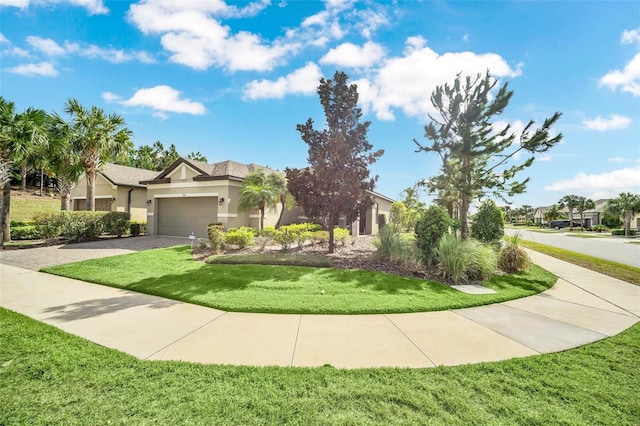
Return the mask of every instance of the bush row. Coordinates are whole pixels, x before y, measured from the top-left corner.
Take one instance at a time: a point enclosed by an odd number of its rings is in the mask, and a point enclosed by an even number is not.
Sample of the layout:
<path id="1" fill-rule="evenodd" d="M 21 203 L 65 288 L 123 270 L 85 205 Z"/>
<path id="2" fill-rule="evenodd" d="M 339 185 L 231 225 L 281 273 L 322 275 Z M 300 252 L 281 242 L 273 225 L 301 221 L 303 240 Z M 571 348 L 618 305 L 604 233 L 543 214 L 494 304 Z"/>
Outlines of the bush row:
<path id="1" fill-rule="evenodd" d="M 624 229 L 612 229 L 611 231 L 611 235 L 616 236 L 624 236 L 625 234 L 625 233 Z M 635 236 L 636 234 L 636 230 L 632 229 L 630 229 L 630 234 L 631 236 Z"/>
<path id="2" fill-rule="evenodd" d="M 329 232 L 321 229 L 319 225 L 310 223 L 286 225 L 279 228 L 271 227 L 266 227 L 262 230 L 258 230 L 249 227 L 231 228 L 225 232 L 222 223 L 209 224 L 208 230 L 209 242 L 214 252 L 218 253 L 226 247 L 231 246 L 238 248 L 243 248 L 257 244 L 262 251 L 268 245 L 278 244 L 284 252 L 288 250 L 295 244 L 300 247 L 309 242 L 313 244 L 323 244 L 329 241 Z M 350 235 L 348 229 L 334 228 L 334 238 L 335 242 L 344 246 Z"/>
<path id="3" fill-rule="evenodd" d="M 146 230 L 146 223 L 130 221 L 130 213 L 120 212 L 97 212 L 75 211 L 62 211 L 58 212 L 39 213 L 35 215 L 31 225 L 12 227 L 12 239 L 30 239 L 41 238 L 51 243 L 61 237 L 70 241 L 84 241 L 97 239 L 100 235 L 104 233 L 120 237 L 127 234 L 135 236 L 143 234 Z"/>

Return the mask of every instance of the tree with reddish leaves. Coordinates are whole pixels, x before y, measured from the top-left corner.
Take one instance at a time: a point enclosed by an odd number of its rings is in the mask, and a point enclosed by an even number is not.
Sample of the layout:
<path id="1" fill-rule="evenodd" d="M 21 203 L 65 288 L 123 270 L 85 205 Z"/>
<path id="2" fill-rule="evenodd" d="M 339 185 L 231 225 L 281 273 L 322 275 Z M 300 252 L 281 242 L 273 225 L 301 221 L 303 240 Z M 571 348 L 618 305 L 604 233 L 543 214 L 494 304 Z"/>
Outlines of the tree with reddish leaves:
<path id="1" fill-rule="evenodd" d="M 360 122 L 362 115 L 361 109 L 357 107 L 358 98 L 357 85 L 348 85 L 348 74 L 336 71 L 333 80 L 321 78 L 317 92 L 324 110 L 326 121 L 326 128 L 322 130 L 315 130 L 311 117 L 304 123 L 296 126 L 303 140 L 308 146 L 308 168 L 300 169 L 286 169 L 289 191 L 294 197 L 298 205 L 303 208 L 307 216 L 320 222 L 329 232 L 329 253 L 334 252 L 334 226 L 340 217 L 344 216 L 349 220 L 356 218 L 363 207 L 371 206 L 372 200 L 367 191 L 373 190 L 377 176 L 370 177 L 369 167 L 383 154 L 383 150 L 372 152 L 373 146 L 367 141 L 367 134 L 370 122 Z"/>

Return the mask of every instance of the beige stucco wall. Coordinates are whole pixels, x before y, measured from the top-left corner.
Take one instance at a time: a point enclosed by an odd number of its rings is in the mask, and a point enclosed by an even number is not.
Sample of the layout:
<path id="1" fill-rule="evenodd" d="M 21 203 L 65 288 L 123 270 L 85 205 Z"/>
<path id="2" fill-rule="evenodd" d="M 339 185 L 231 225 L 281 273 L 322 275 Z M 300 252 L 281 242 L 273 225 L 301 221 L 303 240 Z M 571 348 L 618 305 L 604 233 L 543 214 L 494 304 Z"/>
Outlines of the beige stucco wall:
<path id="1" fill-rule="evenodd" d="M 113 199 L 117 198 L 117 187 L 113 185 L 99 174 L 96 178 L 95 187 L 95 199 L 102 199 L 106 198 Z M 71 202 L 69 207 L 72 211 L 75 207 L 75 200 L 86 200 L 86 177 L 83 175 L 72 189 L 70 195 Z M 116 203 L 114 202 L 111 206 L 112 211 L 116 211 Z"/>

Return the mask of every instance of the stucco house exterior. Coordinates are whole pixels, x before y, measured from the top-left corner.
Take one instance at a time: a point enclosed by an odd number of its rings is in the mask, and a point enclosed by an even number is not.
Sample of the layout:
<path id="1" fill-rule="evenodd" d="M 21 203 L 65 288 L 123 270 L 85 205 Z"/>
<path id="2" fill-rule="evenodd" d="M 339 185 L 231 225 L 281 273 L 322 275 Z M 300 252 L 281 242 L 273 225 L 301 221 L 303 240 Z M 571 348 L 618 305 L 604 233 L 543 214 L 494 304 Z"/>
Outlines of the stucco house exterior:
<path id="1" fill-rule="evenodd" d="M 147 186 L 139 182 L 154 178 L 159 172 L 108 163 L 103 166 L 102 170 L 98 173 L 95 183 L 95 211 L 106 211 L 129 212 L 132 220 L 145 222 L 147 218 Z M 86 176 L 83 174 L 77 183 L 72 189 L 70 195 L 71 204 L 69 209 L 77 211 L 86 210 Z"/>
<path id="2" fill-rule="evenodd" d="M 207 226 L 211 223 L 222 223 L 225 229 L 243 226 L 259 227 L 259 211 L 242 212 L 238 210 L 243 179 L 249 174 L 263 169 L 267 175 L 278 171 L 256 164 L 244 164 L 232 161 L 226 161 L 212 164 L 181 158 L 152 179 L 140 182 L 147 187 L 147 232 L 151 235 L 165 235 L 187 237 L 193 233 L 196 238 L 207 238 Z M 370 192 L 373 200 L 373 206 L 363 211 L 356 232 L 363 234 L 377 234 L 379 230 L 378 218 L 381 213 L 389 217 L 390 207 L 394 200 L 374 192 Z M 281 224 L 302 223 L 309 221 L 302 209 L 298 207 L 282 212 L 282 207 L 278 204 L 275 210 L 265 210 L 265 226 L 275 226 L 282 213 Z M 339 226 L 349 226 L 344 221 L 340 221 Z"/>

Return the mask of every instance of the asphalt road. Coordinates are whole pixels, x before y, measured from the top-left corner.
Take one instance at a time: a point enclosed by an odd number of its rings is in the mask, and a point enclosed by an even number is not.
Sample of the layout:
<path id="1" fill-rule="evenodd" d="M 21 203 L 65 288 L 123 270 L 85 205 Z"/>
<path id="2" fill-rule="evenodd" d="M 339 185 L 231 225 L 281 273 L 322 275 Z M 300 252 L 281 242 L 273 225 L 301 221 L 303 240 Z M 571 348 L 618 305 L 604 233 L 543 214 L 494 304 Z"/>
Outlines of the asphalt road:
<path id="1" fill-rule="evenodd" d="M 521 238 L 527 240 L 572 251 L 637 267 L 640 267 L 640 244 L 629 244 L 629 241 L 640 241 L 639 239 L 616 238 L 611 237 L 593 238 L 581 238 L 567 235 L 563 232 L 553 233 L 546 233 L 515 229 L 505 229 L 505 233 L 509 235 L 520 233 Z"/>

